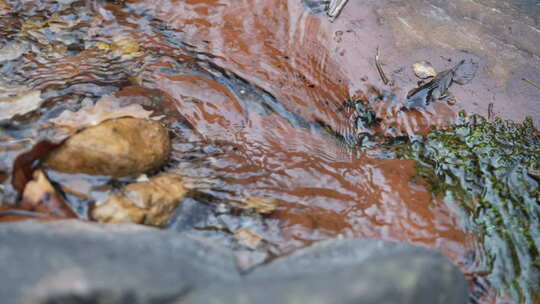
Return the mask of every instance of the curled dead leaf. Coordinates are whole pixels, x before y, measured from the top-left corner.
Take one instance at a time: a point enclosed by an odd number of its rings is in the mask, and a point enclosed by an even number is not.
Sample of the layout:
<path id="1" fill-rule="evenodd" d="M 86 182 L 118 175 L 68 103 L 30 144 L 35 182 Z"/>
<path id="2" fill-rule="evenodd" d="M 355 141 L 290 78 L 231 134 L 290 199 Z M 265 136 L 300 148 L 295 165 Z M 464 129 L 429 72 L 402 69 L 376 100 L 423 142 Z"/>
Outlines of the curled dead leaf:
<path id="1" fill-rule="evenodd" d="M 35 170 L 33 176 L 33 180 L 27 183 L 24 189 L 20 206 L 23 210 L 33 211 L 41 214 L 45 214 L 60 218 L 76 218 L 77 216 L 48 180 L 48 178 L 42 170 Z"/>
<path id="2" fill-rule="evenodd" d="M 16 158 L 14 164 L 12 174 L 12 178 L 11 182 L 13 186 L 18 192 L 22 194 L 28 182 L 33 179 L 34 165 L 37 161 L 39 161 L 46 156 L 49 152 L 58 147 L 62 143 L 53 143 L 45 140 L 37 143 L 28 151 L 21 154 Z"/>

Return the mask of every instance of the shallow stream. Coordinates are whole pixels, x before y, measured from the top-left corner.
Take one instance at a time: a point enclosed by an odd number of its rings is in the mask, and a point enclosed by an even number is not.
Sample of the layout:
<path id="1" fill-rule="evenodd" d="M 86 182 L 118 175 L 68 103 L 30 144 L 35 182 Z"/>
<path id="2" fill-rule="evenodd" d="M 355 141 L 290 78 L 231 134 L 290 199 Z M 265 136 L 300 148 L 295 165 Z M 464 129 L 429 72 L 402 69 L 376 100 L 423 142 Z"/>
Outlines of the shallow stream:
<path id="1" fill-rule="evenodd" d="M 475 49 L 463 52 L 442 47 L 438 57 L 432 56 L 434 51 L 424 46 L 416 58 L 391 35 L 396 7 L 383 1 L 358 1 L 347 6 L 333 24 L 324 13 L 313 14 L 313 8 L 298 0 L 232 1 L 213 0 L 113 1 L 0 1 L 0 100 L 38 92 L 41 100 L 39 109 L 0 121 L 0 200 L 7 204 L 17 203 L 19 193 L 12 186 L 11 175 L 16 157 L 43 139 L 55 139 L 58 132 L 49 122 L 65 111 L 80 110 L 86 97 L 95 102 L 105 96 L 114 96 L 119 104 L 138 104 L 160 116 L 172 137 L 170 160 L 161 170 L 179 174 L 196 193 L 183 204 L 184 212 L 209 212 L 227 214 L 227 205 L 250 197 L 273 198 L 279 207 L 270 214 L 254 220 L 232 212 L 230 217 L 215 219 L 225 226 L 255 230 L 272 249 L 264 260 L 285 254 L 315 241 L 334 237 L 383 239 L 410 242 L 442 251 L 464 271 L 472 289 L 471 301 L 482 303 L 511 303 L 510 295 L 498 295 L 490 286 L 484 251 L 476 235 L 463 228 L 466 215 L 458 205 L 449 204 L 433 193 L 425 180 L 418 178 L 414 160 L 401 159 L 376 145 L 379 137 L 402 139 L 449 126 L 462 109 L 488 117 L 488 103 L 497 115 L 521 121 L 527 113 L 538 123 L 540 106 L 532 107 L 531 102 L 540 100 L 540 91 L 527 83 L 507 81 L 507 90 L 498 91 L 498 83 L 506 74 L 505 66 Z M 404 111 L 403 106 L 408 91 L 418 85 L 410 67 L 417 60 L 430 60 L 439 71 L 453 67 L 460 59 L 472 59 L 480 62 L 481 71 L 470 85 L 451 87 L 454 102 L 434 102 L 425 109 Z M 86 204 L 133 180 L 66 174 L 50 171 L 48 175 L 55 185 L 68 184 L 87 196 L 63 193 L 82 218 L 86 218 Z M 366 104 L 375 112 L 379 122 L 376 127 L 367 129 L 358 125 L 356 100 Z M 538 54 L 532 49 L 531 65 L 514 72 L 538 84 Z M 178 211 L 166 229 L 184 230 L 191 224 Z M 385 85 L 380 79 L 375 60 L 377 49 L 391 83 Z M 219 228 L 208 221 L 203 224 L 194 220 L 192 224 L 210 234 Z M 506 111 L 504 99 L 518 90 L 515 109 Z M 210 210 L 192 206 L 210 203 L 220 207 Z M 525 50 L 515 62 L 528 56 Z M 479 101 L 486 94 L 488 101 Z"/>

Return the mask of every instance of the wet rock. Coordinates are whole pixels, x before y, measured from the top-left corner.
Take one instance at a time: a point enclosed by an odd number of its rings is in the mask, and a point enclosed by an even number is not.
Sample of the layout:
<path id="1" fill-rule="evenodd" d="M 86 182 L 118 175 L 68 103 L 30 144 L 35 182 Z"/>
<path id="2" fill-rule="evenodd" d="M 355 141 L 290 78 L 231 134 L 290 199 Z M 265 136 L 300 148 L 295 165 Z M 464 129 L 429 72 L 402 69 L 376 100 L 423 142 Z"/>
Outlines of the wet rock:
<path id="1" fill-rule="evenodd" d="M 127 185 L 121 193 L 114 193 L 102 204 L 97 205 L 91 212 L 92 217 L 100 222 L 119 223 L 123 223 L 128 222 L 161 227 L 165 225 L 182 199 L 188 191 L 183 181 L 179 176 L 169 173 L 165 173 L 156 176 L 147 181 L 137 182 Z"/>
<path id="2" fill-rule="evenodd" d="M 94 127 L 88 128 L 72 136 L 59 148 L 53 151 L 46 160 L 46 165 L 53 170 L 66 173 L 83 173 L 91 175 L 106 175 L 116 177 L 135 176 L 159 168 L 166 162 L 170 149 L 170 141 L 167 130 L 158 122 L 145 119 L 125 118 L 106 121 Z"/>
<path id="3" fill-rule="evenodd" d="M 242 284 L 217 284 L 202 291 L 191 293 L 179 303 L 256 303 L 260 304 L 271 303 L 353 303 L 372 304 L 386 303 L 419 304 L 424 303 L 466 304 L 469 296 L 463 275 L 442 255 L 425 249 L 409 245 L 389 242 L 357 239 L 358 240 L 333 240 L 321 242 L 254 270 Z"/>
<path id="4" fill-rule="evenodd" d="M 467 290 L 463 275 L 442 255 L 426 249 L 406 244 L 369 240 L 334 240 L 321 242 L 258 268 L 246 275 L 240 276 L 236 267 L 233 253 L 207 240 L 197 239 L 181 234 L 163 231 L 130 224 L 104 225 L 74 221 L 63 221 L 51 223 L 24 222 L 0 225 L 0 264 L 2 271 L 0 278 L 0 293 L 4 303 L 134 303 L 360 303 L 466 304 Z"/>
<path id="5" fill-rule="evenodd" d="M 131 299 L 137 298 L 143 303 L 148 303 L 147 299 L 174 295 L 197 286 L 205 286 L 211 282 L 240 281 L 232 253 L 205 241 L 182 236 L 177 233 L 166 232 L 142 226 L 129 224 L 99 224 L 76 221 L 63 221 L 40 224 L 36 222 L 27 221 L 0 225 L 0 265 L 2 272 L 0 279 L 0 293 L 3 304 L 34 303 L 67 303 L 53 300 L 70 298 L 81 299 L 109 298 L 123 298 L 123 295 L 131 295 Z M 84 303 L 104 303 L 90 301 Z"/>

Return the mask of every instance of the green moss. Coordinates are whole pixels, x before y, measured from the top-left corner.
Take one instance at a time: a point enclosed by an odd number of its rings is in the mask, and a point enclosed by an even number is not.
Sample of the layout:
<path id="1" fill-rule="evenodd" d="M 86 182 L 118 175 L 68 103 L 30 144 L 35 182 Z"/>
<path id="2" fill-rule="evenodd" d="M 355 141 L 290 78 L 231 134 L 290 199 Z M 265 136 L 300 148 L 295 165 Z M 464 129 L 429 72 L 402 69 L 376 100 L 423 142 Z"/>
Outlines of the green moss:
<path id="1" fill-rule="evenodd" d="M 460 114 L 460 119 L 452 128 L 444 130 L 432 130 L 427 136 L 415 138 L 407 145 L 401 145 L 399 149 L 402 157 L 417 160 L 418 176 L 427 180 L 434 194 L 445 194 L 446 198 L 456 201 L 469 212 L 470 217 L 466 224 L 470 230 L 478 232 L 482 240 L 488 259 L 486 265 L 491 273 L 490 280 L 496 287 L 502 287 L 522 302 L 533 303 L 534 297 L 540 295 L 540 197 L 539 182 L 529 173 L 540 168 L 540 137 L 530 118 L 519 124 L 498 119 L 492 122 L 486 120 L 478 116 L 466 117 Z"/>

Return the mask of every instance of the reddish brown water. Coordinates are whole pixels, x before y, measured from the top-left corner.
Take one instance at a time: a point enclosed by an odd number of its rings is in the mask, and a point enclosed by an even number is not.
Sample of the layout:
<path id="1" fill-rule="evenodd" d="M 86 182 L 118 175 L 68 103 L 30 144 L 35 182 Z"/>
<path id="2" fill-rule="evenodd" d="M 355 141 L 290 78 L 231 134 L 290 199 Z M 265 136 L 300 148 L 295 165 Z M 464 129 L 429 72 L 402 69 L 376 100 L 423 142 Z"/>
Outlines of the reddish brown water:
<path id="1" fill-rule="evenodd" d="M 24 126 L 41 126 L 63 109 L 75 107 L 85 95 L 96 98 L 115 92 L 121 100 L 142 104 L 166 116 L 165 121 L 174 135 L 171 162 L 168 169 L 180 172 L 193 187 L 225 201 L 238 200 L 247 196 L 276 198 L 281 206 L 266 221 L 265 238 L 287 252 L 317 240 L 341 236 L 406 241 L 438 249 L 451 258 L 472 278 L 481 277 L 478 266 L 482 255 L 473 236 L 463 231 L 457 213 L 430 193 L 425 182 L 415 178 L 414 162 L 389 158 L 380 151 L 350 149 L 342 141 L 323 132 L 321 123 L 345 137 L 356 137 L 355 128 L 349 112 L 341 110 L 345 100 L 357 98 L 365 101 L 380 96 L 372 105 L 383 121 L 376 134 L 395 136 L 423 134 L 432 126 L 443 127 L 454 119 L 456 110 L 467 106 L 451 107 L 439 102 L 427 111 L 400 112 L 402 98 L 415 83 L 399 76 L 400 72 L 383 65 L 397 86 L 385 88 L 381 83 L 373 61 L 355 58 L 354 50 L 375 54 L 376 45 L 389 46 L 388 37 L 371 37 L 362 31 L 365 20 L 351 15 L 368 16 L 357 4 L 341 17 L 339 30 L 322 15 L 309 15 L 299 1 L 274 0 L 258 1 L 186 0 L 172 1 L 130 0 L 122 4 L 90 5 L 84 9 L 90 13 L 79 26 L 87 48 L 46 58 L 26 53 L 20 60 L 21 72 L 17 81 L 48 93 L 42 116 L 26 116 L 19 131 L 10 133 L 11 137 L 46 138 L 48 134 L 30 131 Z M 141 53 L 135 57 L 111 59 L 93 46 L 99 41 L 111 44 L 119 36 L 136 41 Z M 0 182 L 4 179 L 2 171 L 10 173 L 13 158 L 30 144 L 4 142 L 0 147 L 6 156 L 0 164 Z M 5 23 L 17 27 L 15 19 L 5 19 Z M 4 198 L 8 202 L 14 197 L 6 190 Z M 34 6 L 28 14 L 41 14 Z"/>

